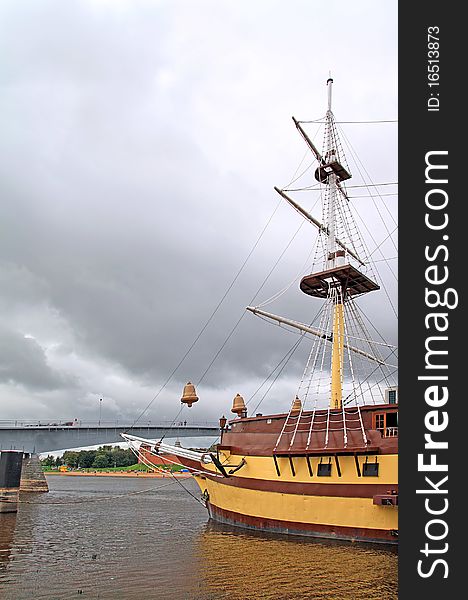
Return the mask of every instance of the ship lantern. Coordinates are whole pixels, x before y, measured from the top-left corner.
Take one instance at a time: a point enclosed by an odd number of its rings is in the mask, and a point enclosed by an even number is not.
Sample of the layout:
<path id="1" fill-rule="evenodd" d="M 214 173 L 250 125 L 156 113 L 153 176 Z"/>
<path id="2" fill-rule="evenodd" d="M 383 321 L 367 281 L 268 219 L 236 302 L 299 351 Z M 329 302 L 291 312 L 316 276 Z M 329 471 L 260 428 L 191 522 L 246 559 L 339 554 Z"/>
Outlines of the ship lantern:
<path id="1" fill-rule="evenodd" d="M 247 411 L 245 403 L 243 397 L 239 394 L 237 394 L 234 399 L 233 401 L 233 405 L 231 411 L 231 412 L 235 413 L 240 417 L 244 417 L 247 415 Z"/>
<path id="2" fill-rule="evenodd" d="M 296 395 L 295 399 L 292 405 L 291 412 L 291 414 L 297 414 L 301 411 L 302 407 L 302 405 L 301 401 L 297 395 Z"/>
<path id="3" fill-rule="evenodd" d="M 219 426 L 221 430 L 224 430 L 225 426 L 226 426 L 227 420 L 225 416 L 223 415 L 219 420 Z"/>
<path id="4" fill-rule="evenodd" d="M 198 401 L 199 397 L 196 395 L 195 386 L 190 382 L 188 382 L 184 387 L 183 394 L 181 400 L 182 403 L 188 405 L 188 407 L 191 407 L 193 403 Z"/>

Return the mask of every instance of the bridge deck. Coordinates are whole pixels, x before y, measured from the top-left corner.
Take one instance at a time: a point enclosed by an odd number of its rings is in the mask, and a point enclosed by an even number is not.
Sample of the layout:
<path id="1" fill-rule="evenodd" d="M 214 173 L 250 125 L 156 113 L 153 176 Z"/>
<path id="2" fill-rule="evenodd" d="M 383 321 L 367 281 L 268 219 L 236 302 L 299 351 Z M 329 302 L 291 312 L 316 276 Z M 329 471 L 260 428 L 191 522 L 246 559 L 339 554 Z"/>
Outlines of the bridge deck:
<path id="1" fill-rule="evenodd" d="M 117 422 L 89 422 L 79 421 L 69 425 L 59 421 L 50 422 L 42 421 L 16 421 L 0 421 L 0 450 L 15 449 L 33 453 L 39 453 L 120 442 L 124 443 L 119 433 L 127 432 L 140 437 L 146 437 L 151 439 L 168 438 L 199 437 L 215 438 L 219 432 L 219 425 L 212 423 L 189 424 L 183 421 L 175 425 L 171 423 L 149 423 L 134 425 Z"/>

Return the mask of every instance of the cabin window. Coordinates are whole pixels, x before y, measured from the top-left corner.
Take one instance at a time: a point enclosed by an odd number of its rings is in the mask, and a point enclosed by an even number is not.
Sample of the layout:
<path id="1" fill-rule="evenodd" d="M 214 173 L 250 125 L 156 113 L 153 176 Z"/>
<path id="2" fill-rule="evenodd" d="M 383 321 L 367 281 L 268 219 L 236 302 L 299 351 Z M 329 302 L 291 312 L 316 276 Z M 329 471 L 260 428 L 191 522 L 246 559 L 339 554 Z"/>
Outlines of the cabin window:
<path id="1" fill-rule="evenodd" d="M 386 413 L 386 437 L 394 437 L 398 435 L 398 412 Z"/>
<path id="2" fill-rule="evenodd" d="M 388 403 L 391 404 L 396 404 L 397 402 L 397 391 L 393 389 L 390 389 L 388 392 Z"/>
<path id="3" fill-rule="evenodd" d="M 369 463 L 370 462 L 365 462 L 362 466 L 362 475 L 364 476 L 373 477 L 377 477 L 379 473 L 379 463 L 375 462 Z"/>
<path id="4" fill-rule="evenodd" d="M 331 463 L 319 463 L 318 465 L 317 476 L 331 476 Z"/>
<path id="5" fill-rule="evenodd" d="M 382 437 L 398 437 L 398 412 L 388 412 L 386 413 L 378 413 L 374 415 L 374 428 L 381 433 Z"/>
<path id="6" fill-rule="evenodd" d="M 376 429 L 382 434 L 382 438 L 384 436 L 385 428 L 385 413 L 381 413 L 383 414 L 376 414 L 375 417 L 375 429 Z"/>

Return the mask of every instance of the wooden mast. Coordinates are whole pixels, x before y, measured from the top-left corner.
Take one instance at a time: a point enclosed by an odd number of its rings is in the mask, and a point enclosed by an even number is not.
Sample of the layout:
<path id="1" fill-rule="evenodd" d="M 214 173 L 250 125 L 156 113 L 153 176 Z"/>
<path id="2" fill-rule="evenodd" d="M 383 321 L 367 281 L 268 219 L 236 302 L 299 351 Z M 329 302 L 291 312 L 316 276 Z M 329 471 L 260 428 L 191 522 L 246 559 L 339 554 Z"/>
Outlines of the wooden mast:
<path id="1" fill-rule="evenodd" d="M 343 226 L 343 207 L 338 203 L 350 201 L 341 183 L 352 177 L 346 166 L 340 163 L 340 148 L 335 129 L 334 116 L 332 110 L 332 88 L 333 80 L 330 76 L 327 81 L 328 105 L 325 117 L 326 134 L 325 146 L 321 154 L 303 128 L 300 122 L 293 117 L 293 121 L 318 163 L 315 173 L 315 179 L 321 184 L 326 186 L 323 222 L 320 222 L 281 189 L 275 187 L 276 191 L 298 212 L 318 229 L 321 234 L 325 236 L 325 253 L 323 269 L 305 276 L 301 279 L 300 288 L 305 294 L 328 301 L 331 311 L 329 324 L 331 331 L 327 333 L 252 307 L 246 307 L 252 312 L 291 326 L 319 337 L 332 345 L 330 369 L 331 379 L 328 400 L 329 407 L 334 410 L 342 409 L 343 401 L 344 367 L 345 348 L 381 365 L 391 366 L 369 353 L 350 345 L 347 336 L 345 303 L 355 297 L 379 289 L 379 285 L 358 269 L 365 266 L 365 257 L 360 257 L 352 241 L 344 239 L 350 233 Z M 350 263 L 351 258 L 359 264 L 359 268 Z"/>
<path id="2" fill-rule="evenodd" d="M 334 301 L 333 318 L 332 362 L 331 369 L 331 385 L 330 408 L 335 409 L 340 409 L 342 404 L 343 361 L 344 357 L 344 305 L 345 295 L 337 283 L 332 291 Z M 327 228 L 329 233 L 327 239 L 327 269 L 332 269 L 336 267 L 341 258 L 340 254 L 336 250 L 337 245 L 336 241 L 335 228 L 336 221 L 335 214 L 337 200 L 337 174 L 333 171 L 328 175 L 327 182 L 329 191 L 327 221 Z M 327 81 L 328 93 L 328 109 L 326 115 L 326 119 L 328 127 L 326 158 L 326 162 L 332 162 L 337 151 L 333 146 L 332 128 L 333 122 L 333 114 L 331 110 L 333 80 L 330 76 Z"/>

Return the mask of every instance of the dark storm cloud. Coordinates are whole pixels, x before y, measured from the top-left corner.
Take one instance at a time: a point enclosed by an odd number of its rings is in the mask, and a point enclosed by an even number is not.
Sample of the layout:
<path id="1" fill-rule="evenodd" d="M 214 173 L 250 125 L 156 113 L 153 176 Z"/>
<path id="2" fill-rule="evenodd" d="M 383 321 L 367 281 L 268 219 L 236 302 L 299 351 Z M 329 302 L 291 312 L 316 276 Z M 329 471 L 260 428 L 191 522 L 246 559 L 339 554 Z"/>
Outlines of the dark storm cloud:
<path id="1" fill-rule="evenodd" d="M 41 347 L 34 339 L 22 336 L 16 332 L 0 327 L 0 382 L 16 385 L 22 385 L 30 391 L 54 390 L 71 386 L 73 383 L 71 379 L 51 368 L 47 361 L 46 355 Z"/>
<path id="2" fill-rule="evenodd" d="M 292 111 L 315 118 L 324 113 L 324 79 L 330 65 L 311 55 L 306 29 L 316 27 L 314 49 L 325 36 L 325 22 L 317 24 L 317 7 L 306 2 L 295 3 L 304 16 L 300 21 L 281 3 L 259 3 L 253 8 L 220 2 L 92 2 L 49 2 L 5 2 L 0 9 L 1 95 L 0 192 L 2 310 L 0 325 L 6 332 L 2 346 L 4 391 L 8 397 L 8 385 L 58 391 L 52 402 L 56 412 L 60 403 L 64 414 L 73 406 L 92 413 L 96 397 L 106 396 L 110 412 L 132 413 L 147 402 L 173 369 L 212 312 L 247 255 L 276 204 L 270 187 L 288 182 L 305 150 L 288 122 Z M 242 275 L 178 373 L 167 394 L 174 397 L 185 380 L 200 378 L 297 228 L 301 219 L 282 206 Z M 204 380 L 207 395 L 239 384 L 254 389 L 297 339 L 247 314 Z M 374 64 L 365 44 L 353 36 L 354 60 L 375 79 L 350 87 L 353 77 L 342 68 L 341 112 L 347 108 L 344 99 L 352 89 L 351 106 L 363 107 L 360 117 L 395 117 L 394 74 L 396 58 L 394 25 L 381 26 L 379 17 L 368 35 L 380 42 L 381 54 Z M 306 225 L 256 299 L 262 300 L 288 284 L 301 266 L 315 234 Z M 271 311 L 309 322 L 319 307 L 298 293 L 296 284 L 271 307 Z M 391 136 L 382 161 L 374 158 L 378 138 L 358 136 L 357 144 L 374 162 L 375 180 L 395 179 L 395 166 Z M 306 348 L 297 352 L 284 375 L 300 376 Z M 353 11 L 356 26 L 364 31 L 368 2 Z M 384 318 L 379 326 L 389 338 L 395 328 Z M 20 410 L 22 398 L 4 408 L 11 416 Z M 373 230 L 379 242 L 386 234 L 378 224 Z M 293 28 L 282 42 L 285 18 Z M 268 5 L 268 26 L 260 25 Z M 340 66 L 338 54 L 326 58 Z M 321 72 L 310 81 L 308 71 Z M 369 312 L 379 312 L 371 302 Z"/>

